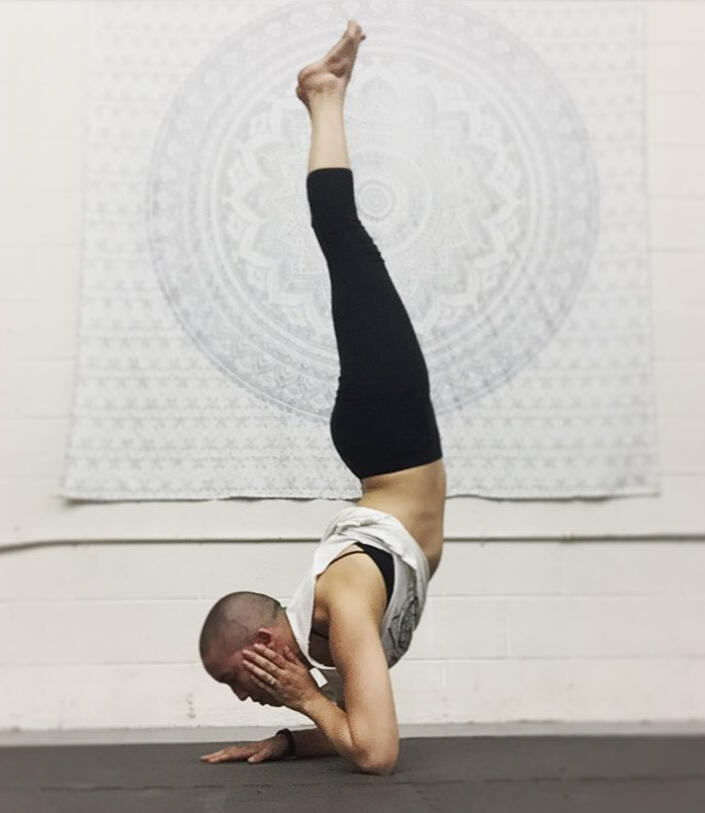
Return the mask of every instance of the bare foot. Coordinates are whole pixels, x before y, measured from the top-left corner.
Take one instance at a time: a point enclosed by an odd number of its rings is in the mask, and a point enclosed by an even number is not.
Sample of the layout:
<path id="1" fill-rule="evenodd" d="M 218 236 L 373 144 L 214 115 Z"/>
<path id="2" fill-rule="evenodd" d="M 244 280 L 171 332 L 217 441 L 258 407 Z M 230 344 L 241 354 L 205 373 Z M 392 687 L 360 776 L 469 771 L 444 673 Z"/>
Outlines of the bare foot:
<path id="1" fill-rule="evenodd" d="M 355 20 L 350 19 L 346 30 L 340 39 L 328 52 L 322 59 L 304 67 L 299 73 L 296 95 L 308 108 L 312 95 L 326 91 L 343 96 L 350 80 L 359 45 L 366 37 L 361 27 Z"/>

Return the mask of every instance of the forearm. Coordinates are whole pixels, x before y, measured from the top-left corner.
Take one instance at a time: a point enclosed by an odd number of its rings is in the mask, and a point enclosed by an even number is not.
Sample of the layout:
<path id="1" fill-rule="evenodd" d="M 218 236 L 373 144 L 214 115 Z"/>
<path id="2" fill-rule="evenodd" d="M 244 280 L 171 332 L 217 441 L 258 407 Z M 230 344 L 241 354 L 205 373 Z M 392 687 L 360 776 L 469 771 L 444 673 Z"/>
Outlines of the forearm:
<path id="1" fill-rule="evenodd" d="M 319 691 L 307 704 L 301 711 L 314 722 L 322 734 L 339 754 L 345 757 L 360 767 L 360 757 L 353 741 L 345 712 Z"/>
<path id="2" fill-rule="evenodd" d="M 339 753 L 321 730 L 317 728 L 310 729 L 296 730 L 291 732 L 294 737 L 296 757 L 302 759 L 336 755 Z"/>

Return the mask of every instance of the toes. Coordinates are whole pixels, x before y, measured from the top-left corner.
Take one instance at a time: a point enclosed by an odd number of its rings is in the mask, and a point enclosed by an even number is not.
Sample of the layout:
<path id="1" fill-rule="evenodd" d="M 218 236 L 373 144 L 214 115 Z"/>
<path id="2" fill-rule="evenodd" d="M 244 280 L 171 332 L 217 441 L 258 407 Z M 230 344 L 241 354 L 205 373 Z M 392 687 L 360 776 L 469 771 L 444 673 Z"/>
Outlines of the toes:
<path id="1" fill-rule="evenodd" d="M 351 19 L 348 22 L 347 28 L 343 36 L 348 36 L 353 39 L 357 39 L 358 35 L 362 34 L 362 37 L 361 35 L 360 40 L 364 39 L 366 35 L 363 34 L 361 27 L 356 21 Z"/>

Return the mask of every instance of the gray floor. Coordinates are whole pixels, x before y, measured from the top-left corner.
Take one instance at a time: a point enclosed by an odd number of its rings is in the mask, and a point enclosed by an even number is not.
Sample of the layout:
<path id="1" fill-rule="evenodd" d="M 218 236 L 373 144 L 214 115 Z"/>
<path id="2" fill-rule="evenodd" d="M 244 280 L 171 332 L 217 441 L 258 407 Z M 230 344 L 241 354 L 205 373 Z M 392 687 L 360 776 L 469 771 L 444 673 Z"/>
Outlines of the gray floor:
<path id="1" fill-rule="evenodd" d="M 245 763 L 206 765 L 198 757 L 217 746 L 264 738 L 271 729 L 223 729 L 104 732 L 4 732 L 0 740 L 0 812 L 5 813 L 102 813 L 119 812 L 256 811 L 274 813 L 370 811 L 511 813 L 614 812 L 704 813 L 705 809 L 705 733 L 701 724 L 665 726 L 561 726 L 529 724 L 509 726 L 471 726 L 401 727 L 401 753 L 395 774 L 384 777 L 365 775 L 339 756 L 303 761 L 290 760 L 252 765 Z"/>

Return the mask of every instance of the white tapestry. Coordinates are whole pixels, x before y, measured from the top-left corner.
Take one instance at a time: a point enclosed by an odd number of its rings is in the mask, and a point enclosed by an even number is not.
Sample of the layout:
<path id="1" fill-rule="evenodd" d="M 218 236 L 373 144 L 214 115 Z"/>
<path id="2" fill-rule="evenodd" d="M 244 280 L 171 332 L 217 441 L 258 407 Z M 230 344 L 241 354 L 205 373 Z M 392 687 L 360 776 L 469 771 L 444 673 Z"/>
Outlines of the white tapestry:
<path id="1" fill-rule="evenodd" d="M 551 2 L 254 2 L 95 2 L 87 141 L 83 277 L 75 393 L 62 496 L 86 500 L 148 500 L 241 497 L 358 498 L 361 486 L 334 451 L 328 424 L 339 375 L 327 267 L 311 227 L 305 186 L 310 134 L 309 114 L 294 93 L 299 69 L 323 56 L 354 17 L 365 31 L 346 99 L 347 139 L 360 218 L 380 250 L 414 326 L 426 358 L 451 497 L 548 498 L 654 494 L 658 491 L 644 159 L 644 7 L 641 3 Z"/>

